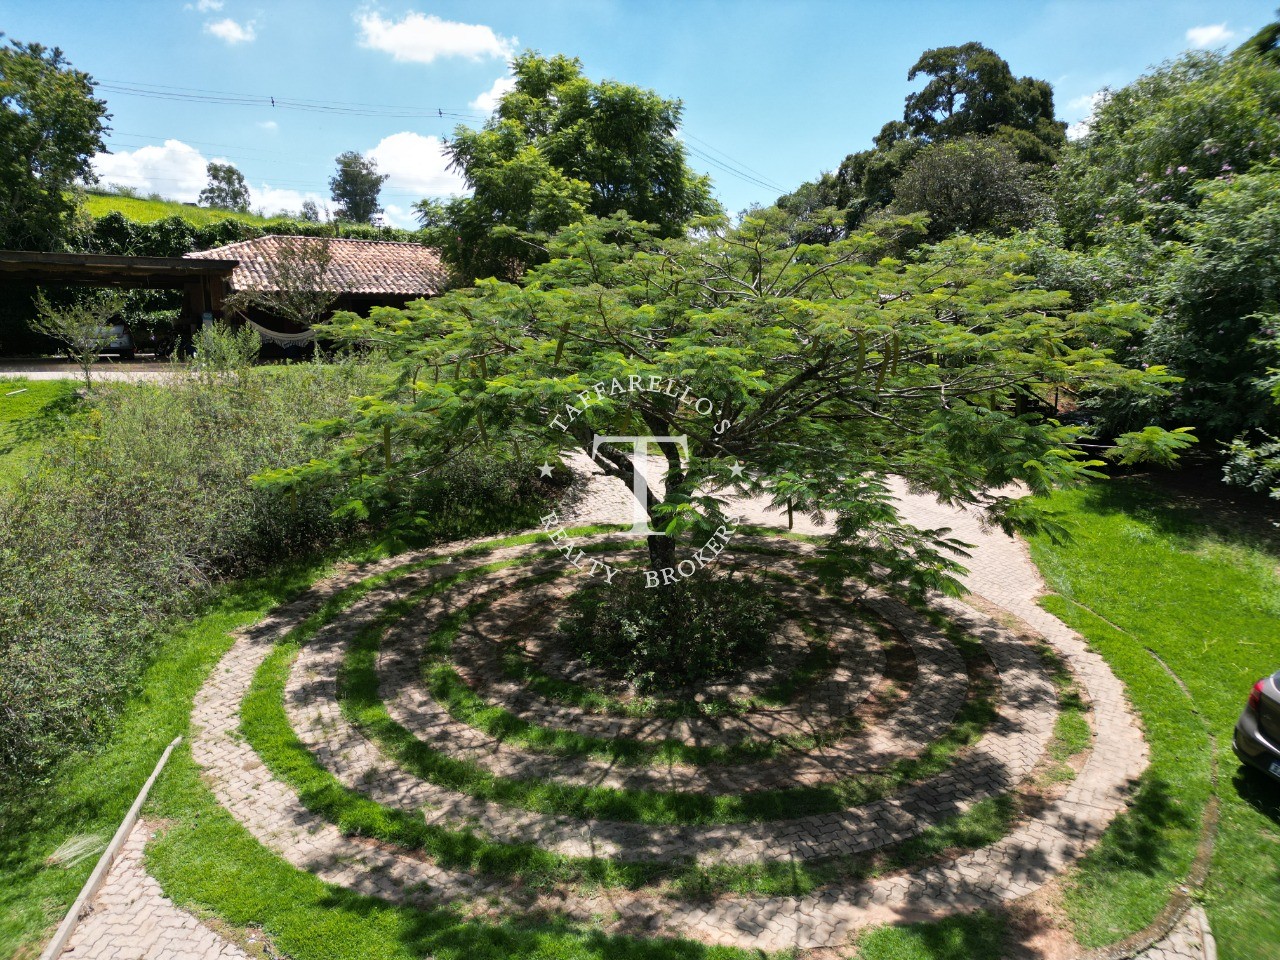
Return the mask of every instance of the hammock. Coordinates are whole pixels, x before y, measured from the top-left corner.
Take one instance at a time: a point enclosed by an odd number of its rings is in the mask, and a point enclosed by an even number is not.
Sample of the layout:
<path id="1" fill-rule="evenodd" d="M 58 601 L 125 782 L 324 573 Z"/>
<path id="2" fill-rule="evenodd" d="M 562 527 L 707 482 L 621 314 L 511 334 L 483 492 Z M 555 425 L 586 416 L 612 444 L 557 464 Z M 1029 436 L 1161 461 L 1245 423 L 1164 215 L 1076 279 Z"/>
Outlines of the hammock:
<path id="1" fill-rule="evenodd" d="M 309 329 L 299 333 L 283 333 L 271 330 L 260 325 L 248 319 L 248 324 L 256 331 L 262 340 L 283 347 L 306 344 L 312 342 L 315 338 L 315 332 Z"/>

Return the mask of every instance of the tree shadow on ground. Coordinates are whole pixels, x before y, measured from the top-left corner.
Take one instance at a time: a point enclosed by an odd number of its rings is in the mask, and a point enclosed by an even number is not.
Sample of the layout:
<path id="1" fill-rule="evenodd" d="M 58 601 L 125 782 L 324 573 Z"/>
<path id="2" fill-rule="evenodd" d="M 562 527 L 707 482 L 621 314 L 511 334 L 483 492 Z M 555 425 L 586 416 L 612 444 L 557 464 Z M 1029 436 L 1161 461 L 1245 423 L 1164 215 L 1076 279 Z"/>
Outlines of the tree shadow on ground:
<path id="1" fill-rule="evenodd" d="M 68 391 L 52 398 L 26 415 L 9 423 L 7 432 L 0 432 L 0 458 L 23 446 L 47 440 L 61 431 L 72 417 L 82 409 L 83 400 L 73 391 Z"/>
<path id="2" fill-rule="evenodd" d="M 569 945 L 555 943 L 561 937 L 571 937 L 573 956 L 643 960 L 695 960 L 724 955 L 724 950 L 689 940 L 645 939 L 624 935 L 611 935 L 535 909 L 514 918 L 467 917 L 454 910 L 438 908 L 408 909 L 346 890 L 330 887 L 314 906 L 368 921 L 394 910 L 400 922 L 395 925 L 397 942 L 412 956 L 465 956 L 474 959 L 558 955 Z"/>
<path id="3" fill-rule="evenodd" d="M 1110 481 L 1093 484 L 1086 488 L 1085 503 L 1089 509 L 1102 513 L 1121 513 L 1143 521 L 1162 533 L 1190 541 L 1198 541 L 1207 536 L 1240 543 L 1267 553 L 1280 560 L 1280 502 L 1263 494 L 1227 486 L 1221 482 L 1217 468 L 1197 467 L 1177 472 L 1151 472 L 1117 477 Z"/>
<path id="4" fill-rule="evenodd" d="M 1127 809 L 1113 820 L 1103 841 L 1096 846 L 1088 856 L 1109 871 L 1132 871 L 1150 875 L 1162 872 L 1164 860 L 1168 855 L 1166 832 L 1171 829 L 1191 827 L 1197 819 L 1179 803 L 1168 783 L 1158 776 L 1152 776 L 1144 781 Z"/>

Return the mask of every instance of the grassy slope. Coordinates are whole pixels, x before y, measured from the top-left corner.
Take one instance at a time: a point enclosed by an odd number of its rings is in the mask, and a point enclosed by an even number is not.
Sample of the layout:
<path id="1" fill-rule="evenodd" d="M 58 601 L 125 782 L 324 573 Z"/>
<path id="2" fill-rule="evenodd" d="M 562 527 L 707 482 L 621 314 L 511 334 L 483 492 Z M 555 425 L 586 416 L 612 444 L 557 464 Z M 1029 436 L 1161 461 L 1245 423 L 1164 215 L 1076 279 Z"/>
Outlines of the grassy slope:
<path id="1" fill-rule="evenodd" d="M 62 429 L 75 407 L 74 391 L 77 385 L 76 381 L 60 380 L 39 381 L 0 377 L 0 489 L 16 480 L 40 449 L 43 441 Z"/>
<path id="2" fill-rule="evenodd" d="M 173 216 L 178 216 L 199 227 L 228 218 L 258 224 L 265 223 L 266 219 L 253 215 L 191 206 L 175 201 L 142 199 L 115 195 L 85 194 L 84 206 L 91 217 L 98 218 L 117 210 L 130 220 L 141 223 L 147 223 Z"/>
<path id="3" fill-rule="evenodd" d="M 159 656 L 144 678 L 138 695 L 131 701 L 113 738 L 98 751 L 64 762 L 50 786 L 33 792 L 26 802 L 0 800 L 0 823 L 22 824 L 22 830 L 0 829 L 0 956 L 7 956 L 38 941 L 64 914 L 167 743 L 187 728 L 192 698 L 211 667 L 231 643 L 228 631 L 261 618 L 271 607 L 301 590 L 322 571 L 319 566 L 297 568 L 235 586 L 209 605 L 204 616 L 162 641 Z M 83 859 L 66 867 L 48 863 L 46 858 L 64 843 L 77 837 L 96 838 Z"/>
<path id="4" fill-rule="evenodd" d="M 1195 497 L 1181 497 L 1147 480 L 1129 479 L 1056 495 L 1052 503 L 1078 523 L 1073 542 L 1059 547 L 1038 539 L 1032 553 L 1056 595 L 1044 602 L 1099 648 L 1129 687 L 1153 748 L 1153 768 L 1144 791 L 1144 801 L 1087 861 L 1068 902 L 1086 941 L 1101 942 L 1151 911 L 1171 869 L 1187 859 L 1190 828 L 1208 791 L 1208 732 L 1216 743 L 1220 766 L 1221 825 L 1206 897 L 1222 960 L 1280 957 L 1280 786 L 1239 770 L 1229 745 L 1232 729 L 1252 682 L 1280 666 L 1280 547 L 1259 504 L 1233 512 Z M 1154 651 L 1186 684 L 1196 712 L 1149 651 Z"/>

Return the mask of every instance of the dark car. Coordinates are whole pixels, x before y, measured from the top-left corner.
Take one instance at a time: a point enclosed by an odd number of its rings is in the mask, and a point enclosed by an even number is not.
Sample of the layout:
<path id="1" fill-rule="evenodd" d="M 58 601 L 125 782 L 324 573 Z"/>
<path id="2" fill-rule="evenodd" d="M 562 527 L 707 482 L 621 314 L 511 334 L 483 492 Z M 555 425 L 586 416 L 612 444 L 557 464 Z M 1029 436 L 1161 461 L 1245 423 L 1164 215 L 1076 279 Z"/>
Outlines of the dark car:
<path id="1" fill-rule="evenodd" d="M 1237 723 L 1233 738 L 1233 750 L 1242 761 L 1280 780 L 1280 670 L 1271 676 L 1258 681 L 1250 693 L 1247 704 Z"/>

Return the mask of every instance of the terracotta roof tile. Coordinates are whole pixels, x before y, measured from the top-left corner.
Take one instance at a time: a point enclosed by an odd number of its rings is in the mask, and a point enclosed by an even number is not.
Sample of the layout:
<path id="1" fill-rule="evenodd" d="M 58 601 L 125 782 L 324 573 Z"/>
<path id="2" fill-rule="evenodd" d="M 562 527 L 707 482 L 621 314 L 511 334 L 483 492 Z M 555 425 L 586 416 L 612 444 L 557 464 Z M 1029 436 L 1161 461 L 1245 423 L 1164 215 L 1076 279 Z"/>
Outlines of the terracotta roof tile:
<path id="1" fill-rule="evenodd" d="M 331 257 L 326 277 L 332 284 L 332 289 L 340 293 L 430 296 L 441 292 L 447 284 L 447 272 L 436 249 L 409 242 L 372 241 L 340 238 L 311 238 L 275 235 L 269 235 L 185 255 L 194 258 L 239 260 L 229 282 L 233 290 L 269 290 L 274 275 L 270 267 L 283 245 L 293 242 L 322 242 L 328 247 Z"/>

